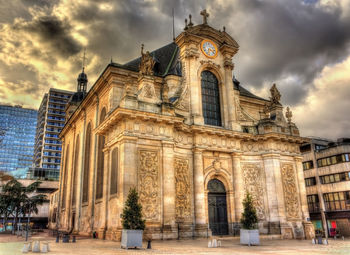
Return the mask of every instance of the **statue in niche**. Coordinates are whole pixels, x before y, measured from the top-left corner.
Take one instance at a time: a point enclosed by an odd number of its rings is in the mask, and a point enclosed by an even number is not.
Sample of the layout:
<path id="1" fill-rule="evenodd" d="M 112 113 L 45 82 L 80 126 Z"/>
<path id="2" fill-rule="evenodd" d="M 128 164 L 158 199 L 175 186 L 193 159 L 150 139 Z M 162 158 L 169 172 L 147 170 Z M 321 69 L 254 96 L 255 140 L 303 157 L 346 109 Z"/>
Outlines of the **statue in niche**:
<path id="1" fill-rule="evenodd" d="M 273 84 L 273 85 L 270 90 L 271 94 L 271 95 L 270 99 L 272 104 L 275 105 L 280 104 L 281 95 L 276 86 L 276 84 Z"/>
<path id="2" fill-rule="evenodd" d="M 148 50 L 146 53 L 143 52 L 144 46 L 142 43 L 141 50 L 141 60 L 140 64 L 139 69 L 140 74 L 145 75 L 152 75 L 154 74 L 153 70 L 154 64 L 155 66 L 155 61 L 149 52 Z"/>

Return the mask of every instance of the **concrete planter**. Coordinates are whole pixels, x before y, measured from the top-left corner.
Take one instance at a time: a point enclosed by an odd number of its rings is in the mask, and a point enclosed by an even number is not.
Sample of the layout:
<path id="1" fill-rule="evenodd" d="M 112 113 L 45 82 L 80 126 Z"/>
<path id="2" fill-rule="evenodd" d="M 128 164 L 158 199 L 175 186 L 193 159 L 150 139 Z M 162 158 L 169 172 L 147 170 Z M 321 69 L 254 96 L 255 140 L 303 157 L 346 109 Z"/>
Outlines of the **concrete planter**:
<path id="1" fill-rule="evenodd" d="M 250 230 L 244 229 L 240 229 L 240 244 L 249 245 L 260 245 L 259 231 L 258 229 Z"/>
<path id="2" fill-rule="evenodd" d="M 143 230 L 131 230 L 123 229 L 122 232 L 121 244 L 121 248 L 126 248 L 124 249 L 133 248 L 142 248 L 142 244 Z"/>

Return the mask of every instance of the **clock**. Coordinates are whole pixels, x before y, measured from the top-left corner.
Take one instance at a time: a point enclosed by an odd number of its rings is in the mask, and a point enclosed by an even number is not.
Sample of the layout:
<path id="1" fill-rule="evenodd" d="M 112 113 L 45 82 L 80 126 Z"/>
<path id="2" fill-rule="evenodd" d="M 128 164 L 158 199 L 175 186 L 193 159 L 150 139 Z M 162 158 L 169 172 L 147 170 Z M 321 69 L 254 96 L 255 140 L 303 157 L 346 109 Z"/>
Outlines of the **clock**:
<path id="1" fill-rule="evenodd" d="M 204 55 L 209 58 L 215 58 L 217 56 L 218 52 L 216 44 L 213 41 L 206 39 L 202 41 L 201 45 L 201 49 Z"/>

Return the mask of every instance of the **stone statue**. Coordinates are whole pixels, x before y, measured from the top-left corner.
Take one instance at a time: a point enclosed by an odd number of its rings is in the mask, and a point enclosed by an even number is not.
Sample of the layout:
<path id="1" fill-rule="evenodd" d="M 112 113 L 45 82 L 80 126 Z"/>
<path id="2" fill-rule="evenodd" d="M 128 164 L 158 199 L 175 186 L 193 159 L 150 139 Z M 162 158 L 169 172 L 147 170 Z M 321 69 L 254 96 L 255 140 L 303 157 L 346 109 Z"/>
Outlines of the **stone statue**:
<path id="1" fill-rule="evenodd" d="M 271 95 L 270 99 L 272 104 L 277 105 L 275 104 L 280 104 L 281 95 L 276 86 L 276 84 L 273 84 L 273 85 L 270 90 L 271 94 Z"/>
<path id="2" fill-rule="evenodd" d="M 292 114 L 292 110 L 291 112 L 289 107 L 287 107 L 287 109 L 285 110 L 287 110 L 285 115 L 287 119 L 289 124 L 291 123 L 291 120 L 293 115 Z"/>
<path id="3" fill-rule="evenodd" d="M 142 43 L 141 52 L 141 60 L 140 64 L 139 69 L 140 74 L 145 75 L 152 75 L 154 74 L 153 70 L 154 64 L 155 66 L 155 61 L 148 51 L 145 54 L 143 51 L 144 46 Z"/>

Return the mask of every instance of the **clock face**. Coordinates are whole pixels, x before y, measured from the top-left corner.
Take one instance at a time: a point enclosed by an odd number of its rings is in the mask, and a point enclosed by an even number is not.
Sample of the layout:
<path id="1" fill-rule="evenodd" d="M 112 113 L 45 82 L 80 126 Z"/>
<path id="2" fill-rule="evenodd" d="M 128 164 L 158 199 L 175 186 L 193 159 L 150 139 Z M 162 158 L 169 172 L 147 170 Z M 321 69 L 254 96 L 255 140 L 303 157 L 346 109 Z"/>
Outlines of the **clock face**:
<path id="1" fill-rule="evenodd" d="M 217 53 L 217 48 L 214 42 L 213 42 L 209 40 L 203 40 L 201 44 L 201 47 L 203 54 L 210 58 L 214 58 L 216 57 L 218 52 Z"/>

